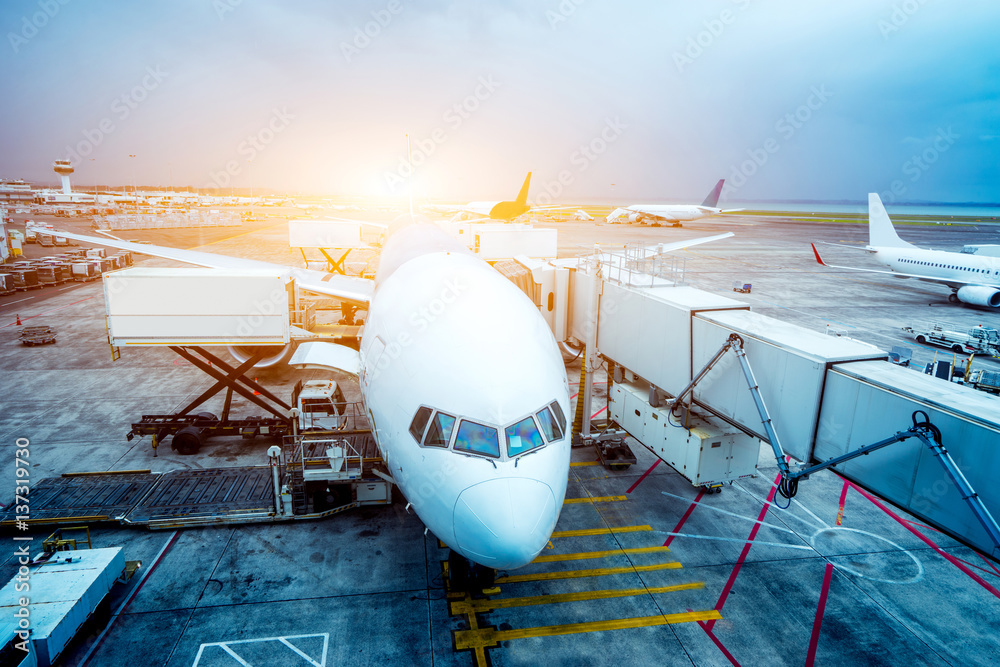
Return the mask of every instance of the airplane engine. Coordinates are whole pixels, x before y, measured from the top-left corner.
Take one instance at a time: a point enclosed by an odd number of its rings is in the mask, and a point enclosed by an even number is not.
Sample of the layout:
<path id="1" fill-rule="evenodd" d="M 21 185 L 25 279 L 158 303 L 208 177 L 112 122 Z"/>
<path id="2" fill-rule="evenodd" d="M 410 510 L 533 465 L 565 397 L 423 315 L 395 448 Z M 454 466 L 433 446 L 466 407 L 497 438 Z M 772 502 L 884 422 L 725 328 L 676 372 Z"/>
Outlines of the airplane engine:
<path id="1" fill-rule="evenodd" d="M 254 367 L 257 368 L 267 368 L 283 362 L 290 358 L 294 350 L 295 346 L 292 342 L 284 346 L 277 345 L 269 346 L 228 346 L 227 350 L 236 361 L 241 364 L 257 353 L 263 351 L 265 355 Z"/>
<path id="2" fill-rule="evenodd" d="M 963 286 L 957 291 L 956 296 L 961 302 L 973 305 L 1000 308 L 1000 289 L 984 286 Z"/>
<path id="3" fill-rule="evenodd" d="M 642 224 L 645 218 L 641 213 L 635 212 L 631 212 L 628 217 L 629 222 L 635 224 Z"/>

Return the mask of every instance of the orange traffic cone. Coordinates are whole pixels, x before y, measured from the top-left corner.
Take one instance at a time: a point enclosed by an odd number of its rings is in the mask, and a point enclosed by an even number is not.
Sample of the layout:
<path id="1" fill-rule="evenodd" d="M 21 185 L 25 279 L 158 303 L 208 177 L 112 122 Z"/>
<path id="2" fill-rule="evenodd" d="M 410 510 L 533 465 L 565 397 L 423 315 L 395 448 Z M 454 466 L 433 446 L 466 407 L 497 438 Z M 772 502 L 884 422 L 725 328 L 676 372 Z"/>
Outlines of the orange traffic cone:
<path id="1" fill-rule="evenodd" d="M 16 317 L 16 326 L 22 326 L 22 323 L 20 319 L 19 314 L 17 314 Z"/>
<path id="2" fill-rule="evenodd" d="M 255 389 L 254 388 L 253 394 L 256 395 L 260 395 L 260 392 Z M 254 381 L 256 384 L 258 381 L 258 380 L 255 376 Z"/>

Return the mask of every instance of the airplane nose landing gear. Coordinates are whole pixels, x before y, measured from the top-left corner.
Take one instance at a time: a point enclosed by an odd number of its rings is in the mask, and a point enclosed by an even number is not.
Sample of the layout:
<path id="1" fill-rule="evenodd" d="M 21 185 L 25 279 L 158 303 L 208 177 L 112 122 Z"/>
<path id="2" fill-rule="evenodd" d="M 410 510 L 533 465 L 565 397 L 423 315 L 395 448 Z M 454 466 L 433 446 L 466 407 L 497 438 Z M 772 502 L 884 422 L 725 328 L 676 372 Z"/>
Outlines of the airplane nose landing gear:
<path id="1" fill-rule="evenodd" d="M 485 589 L 494 588 L 497 570 L 476 563 L 450 549 L 448 561 L 449 578 L 450 590 L 455 592 L 482 593 Z"/>

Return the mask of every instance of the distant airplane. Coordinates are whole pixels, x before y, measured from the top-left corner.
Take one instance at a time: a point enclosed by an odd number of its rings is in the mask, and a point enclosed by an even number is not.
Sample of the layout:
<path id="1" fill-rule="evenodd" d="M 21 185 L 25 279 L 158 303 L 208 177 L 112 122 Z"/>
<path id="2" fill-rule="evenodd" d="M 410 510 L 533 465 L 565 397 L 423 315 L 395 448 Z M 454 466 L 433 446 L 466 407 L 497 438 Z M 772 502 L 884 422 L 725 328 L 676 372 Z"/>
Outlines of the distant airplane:
<path id="1" fill-rule="evenodd" d="M 911 278 L 949 286 L 953 292 L 948 296 L 949 302 L 1000 308 L 1000 258 L 973 254 L 921 249 L 901 239 L 897 234 L 877 193 L 869 193 L 869 243 L 864 249 L 854 248 L 871 253 L 877 261 L 889 267 L 890 271 L 843 266 L 830 265 L 823 261 L 816 249 L 815 244 L 811 244 L 817 262 L 826 267 L 885 274 L 900 278 Z"/>
<path id="2" fill-rule="evenodd" d="M 368 310 L 359 351 L 327 343 L 329 355 L 351 361 L 335 367 L 358 374 L 361 393 L 379 450 L 392 478 L 426 527 L 452 549 L 453 567 L 497 569 L 515 569 L 528 564 L 547 546 L 563 505 L 570 463 L 570 401 L 563 358 L 551 331 L 535 304 L 513 283 L 424 217 L 408 214 L 396 219 L 382 251 L 374 281 L 226 256 L 67 233 L 67 238 L 206 267 L 225 269 L 268 269 L 292 275 L 300 289 L 364 305 Z M 715 240 L 711 237 L 661 245 L 661 252 Z M 289 350 L 278 347 L 272 358 L 285 360 Z"/>
<path id="3" fill-rule="evenodd" d="M 510 221 L 527 212 L 571 208 L 566 206 L 553 205 L 545 206 L 534 206 L 527 203 L 528 192 L 532 173 L 529 171 L 515 200 L 509 201 L 476 201 L 461 205 L 442 205 L 430 204 L 422 206 L 424 210 L 435 213 L 449 213 L 470 214 L 480 218 Z"/>
<path id="4" fill-rule="evenodd" d="M 676 227 L 682 226 L 680 221 L 691 221 L 712 215 L 735 212 L 744 209 L 735 209 L 723 210 L 717 207 L 718 201 L 726 179 L 720 179 L 701 205 L 667 204 L 637 204 L 624 208 L 616 208 L 607 219 L 608 223 L 649 223 L 653 225 L 671 224 Z"/>

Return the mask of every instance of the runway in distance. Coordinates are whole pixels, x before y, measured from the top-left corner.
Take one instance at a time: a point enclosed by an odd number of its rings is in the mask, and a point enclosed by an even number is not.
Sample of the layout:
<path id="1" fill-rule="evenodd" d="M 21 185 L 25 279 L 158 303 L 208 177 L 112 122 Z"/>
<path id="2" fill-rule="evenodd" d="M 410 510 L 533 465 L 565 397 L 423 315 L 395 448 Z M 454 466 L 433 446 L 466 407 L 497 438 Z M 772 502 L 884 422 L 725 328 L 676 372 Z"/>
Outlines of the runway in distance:
<path id="1" fill-rule="evenodd" d="M 677 227 L 682 226 L 681 222 L 693 221 L 707 216 L 735 212 L 743 209 L 736 209 L 724 210 L 717 207 L 718 201 L 726 179 L 720 179 L 701 205 L 669 204 L 636 204 L 623 208 L 616 208 L 607 218 L 607 223 L 630 223 L 658 225 L 668 224 Z"/>
<path id="2" fill-rule="evenodd" d="M 424 525 L 457 554 L 488 570 L 513 569 L 529 564 L 548 543 L 563 505 L 570 463 L 569 394 L 564 361 L 552 333 L 538 308 L 518 287 L 426 218 L 408 214 L 396 219 L 381 253 L 374 281 L 238 258 L 67 233 L 68 238 L 207 267 L 224 269 L 267 268 L 292 275 L 301 289 L 366 305 L 368 311 L 358 351 L 336 345 L 337 354 L 356 354 L 360 391 L 379 450 L 392 478 Z M 726 235 L 661 244 L 661 253 L 711 241 Z"/>
<path id="3" fill-rule="evenodd" d="M 869 193 L 869 243 L 864 249 L 854 248 L 871 253 L 877 261 L 889 267 L 890 271 L 826 264 L 818 252 L 815 244 L 811 244 L 817 262 L 826 267 L 883 274 L 901 278 L 910 278 L 945 285 L 953 291 L 948 297 L 949 302 L 996 308 L 1000 308 L 1000 258 L 966 253 L 922 249 L 903 240 L 899 237 L 877 193 Z"/>

